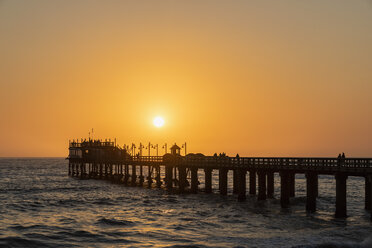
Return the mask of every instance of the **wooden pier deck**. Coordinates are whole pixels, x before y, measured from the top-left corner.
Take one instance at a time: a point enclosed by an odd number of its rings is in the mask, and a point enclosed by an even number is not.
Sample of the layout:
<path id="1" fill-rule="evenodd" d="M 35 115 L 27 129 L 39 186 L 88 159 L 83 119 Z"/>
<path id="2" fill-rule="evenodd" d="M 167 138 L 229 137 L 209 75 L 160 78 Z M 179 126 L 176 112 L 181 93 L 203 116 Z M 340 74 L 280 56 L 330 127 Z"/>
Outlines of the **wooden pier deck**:
<path id="1" fill-rule="evenodd" d="M 216 156 L 205 156 L 201 154 L 189 154 L 185 156 L 180 156 L 180 148 L 175 145 L 171 148 L 171 152 L 162 156 L 131 156 L 126 149 L 119 148 L 112 142 L 106 142 L 89 140 L 81 142 L 70 142 L 69 152 L 69 175 L 84 178 L 104 179 L 132 186 L 163 187 L 174 190 L 179 193 L 195 193 L 199 192 L 198 170 L 203 170 L 205 175 L 205 188 L 202 190 L 206 193 L 212 193 L 212 171 L 218 171 L 219 193 L 223 195 L 227 195 L 228 179 L 228 172 L 233 170 L 233 191 L 239 201 L 245 201 L 247 193 L 247 174 L 249 175 L 248 194 L 257 196 L 258 202 L 274 196 L 274 173 L 280 173 L 280 197 L 281 207 L 286 208 L 290 207 L 290 198 L 295 196 L 295 174 L 302 174 L 306 175 L 306 211 L 315 213 L 318 194 L 318 175 L 334 175 L 336 182 L 336 207 L 335 216 L 339 218 L 347 218 L 346 189 L 347 176 L 365 177 L 365 209 L 371 212 L 372 200 L 372 158 L 290 157 L 238 157 Z M 161 179 L 161 170 L 165 171 L 165 177 Z"/>

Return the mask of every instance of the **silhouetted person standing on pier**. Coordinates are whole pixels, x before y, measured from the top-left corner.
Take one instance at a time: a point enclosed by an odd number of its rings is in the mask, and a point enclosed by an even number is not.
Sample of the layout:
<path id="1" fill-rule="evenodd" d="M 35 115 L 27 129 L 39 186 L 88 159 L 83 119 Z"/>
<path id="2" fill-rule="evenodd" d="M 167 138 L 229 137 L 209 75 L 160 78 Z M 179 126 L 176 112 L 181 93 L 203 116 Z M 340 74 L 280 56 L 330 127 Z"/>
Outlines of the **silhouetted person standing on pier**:
<path id="1" fill-rule="evenodd" d="M 341 154 L 339 154 L 337 158 L 337 166 L 341 166 Z"/>
<path id="2" fill-rule="evenodd" d="M 342 153 L 341 160 L 341 164 L 344 165 L 345 161 L 345 153 Z"/>

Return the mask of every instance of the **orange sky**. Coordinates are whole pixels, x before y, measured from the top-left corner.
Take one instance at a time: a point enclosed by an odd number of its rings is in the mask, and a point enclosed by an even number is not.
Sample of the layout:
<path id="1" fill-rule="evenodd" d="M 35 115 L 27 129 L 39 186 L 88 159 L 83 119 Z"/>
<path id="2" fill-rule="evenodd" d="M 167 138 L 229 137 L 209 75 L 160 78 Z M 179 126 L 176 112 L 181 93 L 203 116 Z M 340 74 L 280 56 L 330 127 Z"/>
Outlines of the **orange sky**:
<path id="1" fill-rule="evenodd" d="M 254 156 L 334 156 L 343 151 L 348 156 L 372 156 L 372 3 L 366 0 L 356 1 L 343 0 L 335 1 L 173 1 L 0 1 L 0 156 L 67 156 L 68 139 L 86 137 L 92 127 L 97 138 L 116 138 L 120 144 L 136 142 L 170 143 L 187 141 L 189 152 L 201 152 L 207 154 L 225 152 L 229 155 Z M 158 115 L 165 117 L 166 125 L 159 129 L 152 126 L 152 119 Z"/>

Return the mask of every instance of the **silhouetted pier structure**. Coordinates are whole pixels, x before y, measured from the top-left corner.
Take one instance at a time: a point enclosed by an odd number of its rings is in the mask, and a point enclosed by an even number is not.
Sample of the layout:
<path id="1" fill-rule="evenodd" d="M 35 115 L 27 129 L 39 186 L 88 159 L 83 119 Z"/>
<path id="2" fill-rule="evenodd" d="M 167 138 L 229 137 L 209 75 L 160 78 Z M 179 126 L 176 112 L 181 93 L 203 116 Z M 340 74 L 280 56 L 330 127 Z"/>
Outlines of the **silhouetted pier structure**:
<path id="1" fill-rule="evenodd" d="M 290 198 L 295 196 L 295 174 L 306 174 L 306 212 L 316 212 L 316 202 L 318 195 L 318 175 L 334 175 L 336 182 L 336 207 L 335 216 L 341 218 L 347 217 L 347 191 L 346 186 L 348 176 L 365 177 L 365 209 L 371 211 L 372 201 L 372 158 L 348 158 L 284 157 L 238 157 L 216 156 L 205 156 L 201 154 L 189 154 L 185 156 L 180 156 L 180 149 L 177 145 L 171 146 L 171 152 L 161 156 L 131 156 L 126 149 L 120 148 L 112 141 L 89 140 L 78 142 L 70 142 L 69 149 L 69 175 L 83 178 L 106 179 L 114 182 L 132 186 L 163 187 L 181 193 L 197 193 L 199 189 L 198 170 L 203 170 L 205 177 L 204 193 L 212 193 L 212 171 L 218 171 L 219 191 L 220 195 L 226 195 L 228 191 L 228 172 L 233 170 L 233 193 L 237 195 L 238 201 L 245 201 L 247 193 L 247 172 L 249 175 L 248 194 L 257 196 L 258 202 L 274 196 L 274 173 L 279 173 L 280 179 L 280 202 L 282 208 L 288 208 L 290 204 Z M 165 177 L 161 179 L 161 170 L 164 170 Z"/>

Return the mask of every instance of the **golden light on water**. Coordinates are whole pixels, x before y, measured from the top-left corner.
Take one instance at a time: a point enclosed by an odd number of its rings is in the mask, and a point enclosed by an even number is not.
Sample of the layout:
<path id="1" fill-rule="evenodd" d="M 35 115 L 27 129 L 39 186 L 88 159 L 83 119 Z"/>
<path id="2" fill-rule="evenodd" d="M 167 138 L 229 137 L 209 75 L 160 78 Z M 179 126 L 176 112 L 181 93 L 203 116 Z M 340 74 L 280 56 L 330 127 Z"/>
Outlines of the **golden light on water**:
<path id="1" fill-rule="evenodd" d="M 158 116 L 154 118 L 153 123 L 155 127 L 159 128 L 163 126 L 164 126 L 165 122 L 163 118 L 159 116 Z"/>

